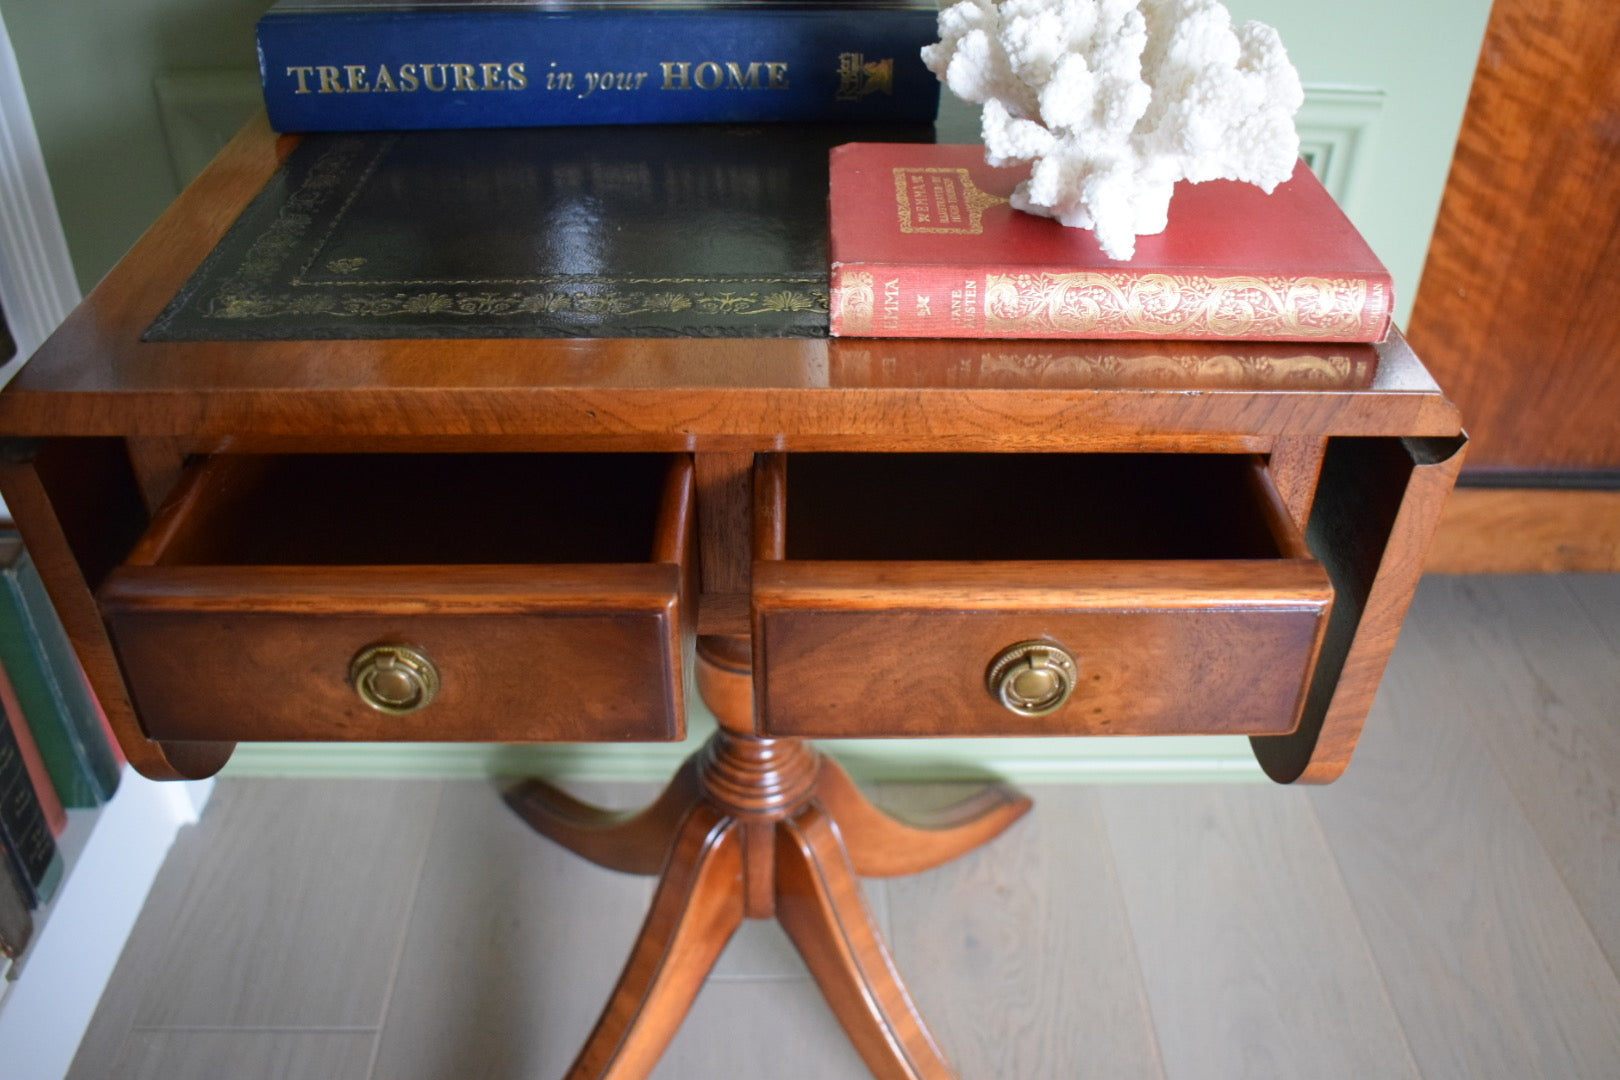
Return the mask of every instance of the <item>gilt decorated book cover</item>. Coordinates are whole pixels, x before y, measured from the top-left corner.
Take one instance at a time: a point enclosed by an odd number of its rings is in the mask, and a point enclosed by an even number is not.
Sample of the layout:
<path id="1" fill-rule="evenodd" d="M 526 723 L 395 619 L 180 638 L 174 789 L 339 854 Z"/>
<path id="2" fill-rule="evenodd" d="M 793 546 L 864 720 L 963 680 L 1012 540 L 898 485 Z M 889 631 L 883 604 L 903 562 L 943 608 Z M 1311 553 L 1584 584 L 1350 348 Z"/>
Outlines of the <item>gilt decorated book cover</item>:
<path id="1" fill-rule="evenodd" d="M 833 150 L 830 183 L 831 333 L 875 337 L 1055 338 L 1339 342 L 1380 342 L 1389 331 L 1392 300 L 1391 276 L 1312 172 L 1301 162 L 1291 179 L 1268 194 L 1253 185 L 1228 181 L 1178 184 L 1164 233 L 1139 237 L 1134 259 L 1122 263 L 1104 255 L 1092 232 L 1013 209 L 1008 199 L 1028 168 L 991 168 L 981 146 L 854 143 Z"/>
<path id="2" fill-rule="evenodd" d="M 835 125 L 753 126 L 657 125 L 609 129 L 556 128 L 308 135 L 147 332 L 146 340 L 193 340 L 420 337 L 534 337 L 825 336 L 827 332 L 826 198 L 828 149 L 848 138 L 849 128 Z M 889 138 L 932 138 L 928 125 L 884 126 Z"/>
<path id="3" fill-rule="evenodd" d="M 921 61 L 920 50 L 936 38 L 937 6 L 929 0 L 314 0 L 278 0 L 256 28 L 262 85 L 272 127 L 285 132 L 593 124 L 799 121 L 932 121 L 939 103 L 939 82 Z"/>

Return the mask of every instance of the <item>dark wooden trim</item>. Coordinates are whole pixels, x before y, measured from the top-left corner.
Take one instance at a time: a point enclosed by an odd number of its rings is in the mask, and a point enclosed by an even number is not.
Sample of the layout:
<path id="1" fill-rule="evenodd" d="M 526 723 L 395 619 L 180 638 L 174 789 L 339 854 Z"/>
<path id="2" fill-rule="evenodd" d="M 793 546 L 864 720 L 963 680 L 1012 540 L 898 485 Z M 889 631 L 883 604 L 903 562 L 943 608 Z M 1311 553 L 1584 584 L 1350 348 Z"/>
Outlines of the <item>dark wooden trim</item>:
<path id="1" fill-rule="evenodd" d="M 1341 439 L 1330 442 L 1306 538 L 1333 580 L 1335 594 L 1328 629 L 1299 728 L 1292 735 L 1253 737 L 1250 742 L 1263 769 L 1276 782 L 1326 783 L 1337 778 L 1348 764 L 1422 570 L 1441 507 L 1463 462 L 1465 438 L 1445 439 Z"/>

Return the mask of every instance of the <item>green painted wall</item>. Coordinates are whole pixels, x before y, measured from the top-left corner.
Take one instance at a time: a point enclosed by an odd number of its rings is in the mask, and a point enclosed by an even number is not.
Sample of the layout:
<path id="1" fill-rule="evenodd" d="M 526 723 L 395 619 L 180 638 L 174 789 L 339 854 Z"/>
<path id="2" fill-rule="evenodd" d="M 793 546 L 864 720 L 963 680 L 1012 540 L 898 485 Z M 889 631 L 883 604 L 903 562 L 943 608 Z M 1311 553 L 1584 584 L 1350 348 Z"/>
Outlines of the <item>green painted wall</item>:
<path id="1" fill-rule="evenodd" d="M 1236 19 L 1256 19 L 1276 26 L 1307 87 L 1335 86 L 1383 91 L 1385 103 L 1367 146 L 1361 151 L 1345 208 L 1396 278 L 1397 320 L 1405 324 L 1423 265 L 1489 13 L 1491 0 L 1226 0 Z"/>
<path id="2" fill-rule="evenodd" d="M 0 8 L 17 57 L 80 285 L 86 289 L 101 278 L 175 196 L 179 187 L 168 157 L 154 90 L 154 77 L 162 71 L 257 67 L 252 25 L 271 0 L 0 0 Z"/>

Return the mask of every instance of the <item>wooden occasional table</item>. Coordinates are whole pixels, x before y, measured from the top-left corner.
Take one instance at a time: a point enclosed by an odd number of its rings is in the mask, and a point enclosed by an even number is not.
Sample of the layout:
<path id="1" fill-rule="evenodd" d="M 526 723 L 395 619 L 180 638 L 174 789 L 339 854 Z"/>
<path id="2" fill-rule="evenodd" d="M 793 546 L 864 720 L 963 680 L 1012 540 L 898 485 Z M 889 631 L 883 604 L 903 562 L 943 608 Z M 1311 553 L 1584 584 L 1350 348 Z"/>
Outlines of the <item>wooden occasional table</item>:
<path id="1" fill-rule="evenodd" d="M 808 739 L 831 736 L 1245 734 L 1276 781 L 1330 781 L 1346 766 L 1420 572 L 1423 554 L 1461 458 L 1460 418 L 1398 335 L 1378 346 L 859 340 L 806 337 L 142 341 L 144 333 L 296 144 L 255 124 L 191 187 L 0 396 L 1 486 L 129 760 L 152 778 L 200 778 L 217 772 L 240 740 L 613 741 L 680 738 L 691 683 L 720 719 L 720 731 L 642 814 L 606 815 L 537 780 L 514 787 L 507 799 L 539 831 L 602 865 L 662 878 L 620 982 L 569 1076 L 639 1078 L 651 1069 L 741 919 L 779 918 L 876 1077 L 953 1076 L 907 994 L 861 898 L 856 876 L 905 874 L 937 865 L 994 837 L 1030 804 L 998 786 L 934 821 L 901 823 L 874 809 Z"/>

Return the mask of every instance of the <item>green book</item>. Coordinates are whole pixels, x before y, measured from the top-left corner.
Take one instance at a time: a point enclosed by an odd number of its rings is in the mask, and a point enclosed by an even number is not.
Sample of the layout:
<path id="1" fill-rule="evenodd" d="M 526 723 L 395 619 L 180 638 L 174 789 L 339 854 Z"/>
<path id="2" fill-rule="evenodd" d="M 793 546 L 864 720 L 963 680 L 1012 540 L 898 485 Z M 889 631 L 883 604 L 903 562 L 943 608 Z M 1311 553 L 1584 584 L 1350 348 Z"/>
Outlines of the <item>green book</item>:
<path id="1" fill-rule="evenodd" d="M 19 703 L 63 806 L 73 808 L 92 807 L 108 801 L 118 786 L 120 769 L 91 691 L 32 559 L 15 533 L 0 533 L 0 661 L 10 678 Z"/>

